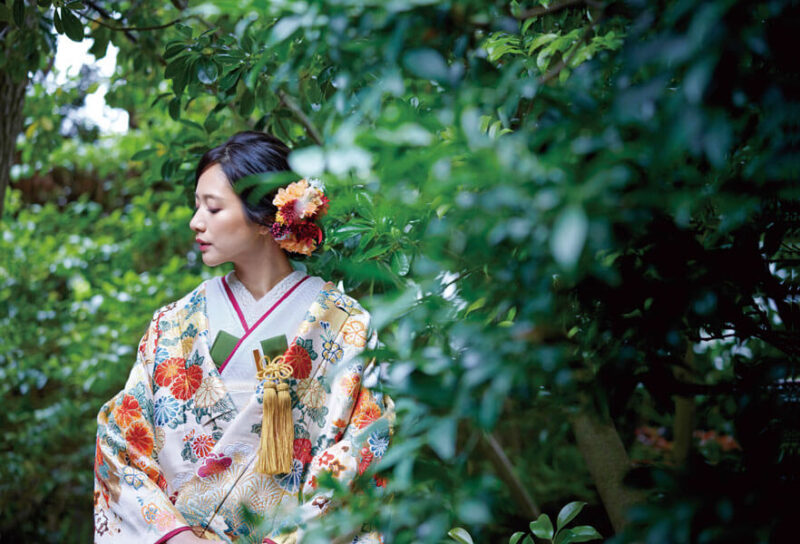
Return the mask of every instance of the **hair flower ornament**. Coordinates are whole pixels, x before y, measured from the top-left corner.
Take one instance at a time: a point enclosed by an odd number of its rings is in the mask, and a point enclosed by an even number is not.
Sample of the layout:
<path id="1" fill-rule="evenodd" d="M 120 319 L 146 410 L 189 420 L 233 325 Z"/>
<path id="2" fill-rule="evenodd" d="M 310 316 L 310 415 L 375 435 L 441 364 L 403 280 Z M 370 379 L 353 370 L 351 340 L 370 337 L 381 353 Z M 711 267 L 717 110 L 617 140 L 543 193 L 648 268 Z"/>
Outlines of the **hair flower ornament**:
<path id="1" fill-rule="evenodd" d="M 277 207 L 275 220 L 271 228 L 272 235 L 283 250 L 308 256 L 319 247 L 323 239 L 323 231 L 315 222 L 327 213 L 329 200 L 324 194 L 324 187 L 321 181 L 316 179 L 302 179 L 279 190 L 272 203 Z"/>

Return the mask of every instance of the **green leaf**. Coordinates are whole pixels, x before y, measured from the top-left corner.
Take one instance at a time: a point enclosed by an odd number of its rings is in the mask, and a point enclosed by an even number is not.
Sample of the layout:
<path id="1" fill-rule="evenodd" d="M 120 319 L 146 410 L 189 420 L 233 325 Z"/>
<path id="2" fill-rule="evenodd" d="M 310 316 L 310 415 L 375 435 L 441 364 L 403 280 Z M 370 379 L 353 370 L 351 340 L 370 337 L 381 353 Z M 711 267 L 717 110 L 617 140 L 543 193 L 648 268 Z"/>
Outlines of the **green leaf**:
<path id="1" fill-rule="evenodd" d="M 447 80 L 449 71 L 448 67 L 444 59 L 438 51 L 428 48 L 422 48 L 410 51 L 406 53 L 403 59 L 404 66 L 412 73 L 421 78 L 428 80 L 433 80 L 442 82 Z"/>
<path id="2" fill-rule="evenodd" d="M 199 133 L 205 134 L 206 131 L 204 127 L 193 121 L 185 119 L 180 119 L 179 122 L 189 128 L 194 130 Z"/>
<path id="3" fill-rule="evenodd" d="M 180 97 L 174 97 L 170 102 L 168 106 L 168 110 L 170 117 L 174 120 L 178 120 L 180 117 Z M 166 178 L 167 176 L 163 176 Z"/>
<path id="4" fill-rule="evenodd" d="M 395 251 L 392 256 L 391 265 L 392 271 L 398 275 L 403 276 L 407 275 L 410 269 L 410 264 L 411 260 L 405 252 L 401 251 Z"/>
<path id="5" fill-rule="evenodd" d="M 247 88 L 242 95 L 239 106 L 239 112 L 243 117 L 247 117 L 253 112 L 255 104 L 255 97 L 252 91 Z"/>
<path id="6" fill-rule="evenodd" d="M 182 36 L 187 39 L 191 39 L 193 31 L 191 27 L 182 23 L 178 23 L 173 27 L 179 32 L 180 32 Z"/>
<path id="7" fill-rule="evenodd" d="M 273 26 L 270 37 L 270 43 L 275 44 L 283 41 L 289 37 L 300 27 L 302 20 L 301 16 L 287 16 L 282 18 Z"/>
<path id="8" fill-rule="evenodd" d="M 309 146 L 292 151 L 289 156 L 288 160 L 289 164 L 293 171 L 304 177 L 312 177 L 319 176 L 325 171 L 325 157 L 324 150 L 318 146 Z"/>
<path id="9" fill-rule="evenodd" d="M 550 248 L 557 263 L 565 268 L 571 269 L 576 265 L 584 246 L 588 231 L 588 220 L 582 208 L 577 206 L 569 206 L 556 219 L 550 239 Z"/>
<path id="10" fill-rule="evenodd" d="M 165 49 L 164 58 L 169 59 L 178 55 L 183 52 L 188 51 L 188 46 L 182 41 L 174 41 L 167 44 Z"/>
<path id="11" fill-rule="evenodd" d="M 156 152 L 156 148 L 147 148 L 139 151 L 135 153 L 131 156 L 130 160 L 134 161 L 138 161 L 143 160 Z"/>
<path id="12" fill-rule="evenodd" d="M 219 85 L 219 89 L 222 91 L 226 91 L 236 85 L 242 72 L 242 68 L 237 68 L 220 78 Z"/>
<path id="13" fill-rule="evenodd" d="M 12 15 L 10 11 L 5 5 L 6 4 L 0 4 L 0 22 L 6 22 L 11 20 L 13 16 Z"/>
<path id="14" fill-rule="evenodd" d="M 553 526 L 551 521 L 546 514 L 541 514 L 536 520 L 530 523 L 529 527 L 531 531 L 536 537 L 551 540 L 553 539 Z"/>
<path id="15" fill-rule="evenodd" d="M 216 115 L 212 114 L 207 117 L 202 125 L 207 133 L 210 134 L 217 130 L 221 124 L 220 119 Z"/>
<path id="16" fill-rule="evenodd" d="M 64 30 L 61 18 L 58 9 L 55 9 L 53 13 L 54 13 L 53 17 L 54 25 L 55 28 L 57 33 L 62 34 L 64 33 Z"/>
<path id="17" fill-rule="evenodd" d="M 532 55 L 533 52 L 540 47 L 558 38 L 558 34 L 552 33 L 548 33 L 536 37 L 531 43 L 528 50 L 528 55 Z"/>
<path id="18" fill-rule="evenodd" d="M 212 84 L 217 80 L 218 74 L 218 67 L 211 59 L 205 58 L 201 58 L 197 64 L 197 79 L 202 83 L 208 85 Z"/>
<path id="19" fill-rule="evenodd" d="M 481 297 L 469 305 L 465 312 L 465 316 L 469 315 L 472 312 L 484 306 L 486 302 L 486 297 Z"/>
<path id="20" fill-rule="evenodd" d="M 183 91 L 187 83 L 189 72 L 190 62 L 190 58 L 187 54 L 176 58 L 166 66 L 164 78 L 173 80 L 173 90 L 178 97 Z"/>
<path id="21" fill-rule="evenodd" d="M 76 42 L 82 41 L 84 37 L 84 28 L 79 18 L 74 15 L 71 10 L 62 7 L 61 14 L 62 22 L 66 35 L 72 40 Z"/>
<path id="22" fill-rule="evenodd" d="M 361 255 L 358 260 L 363 262 L 374 258 L 383 254 L 387 252 L 391 247 L 387 244 L 382 245 L 377 245 Z"/>
<path id="23" fill-rule="evenodd" d="M 104 27 L 97 27 L 92 32 L 93 43 L 89 51 L 97 60 L 105 57 L 110 39 L 110 30 Z"/>
<path id="24" fill-rule="evenodd" d="M 185 70 L 185 66 L 188 59 L 188 55 L 184 55 L 174 59 L 168 63 L 165 69 L 164 76 L 167 79 L 173 79 L 181 72 Z"/>
<path id="25" fill-rule="evenodd" d="M 455 419 L 451 417 L 443 417 L 427 431 L 428 442 L 431 447 L 442 459 L 447 460 L 452 458 L 455 454 L 456 434 L 457 428 Z"/>
<path id="26" fill-rule="evenodd" d="M 453 540 L 461 544 L 475 544 L 470 534 L 464 529 L 460 527 L 455 527 L 448 532 L 448 536 Z"/>
<path id="27" fill-rule="evenodd" d="M 527 534 L 523 532 L 516 532 L 510 537 L 509 542 L 509 544 L 518 544 L 521 539 Z"/>
<path id="28" fill-rule="evenodd" d="M 25 8 L 23 0 L 14 0 L 12 8 L 14 21 L 19 28 L 23 27 L 24 23 L 24 14 Z"/>
<path id="29" fill-rule="evenodd" d="M 560 530 L 564 527 L 577 516 L 587 503 L 579 501 L 573 501 L 564 506 L 559 513 L 557 519 L 557 529 Z"/>
<path id="30" fill-rule="evenodd" d="M 589 526 L 578 526 L 568 529 L 571 535 L 570 542 L 575 543 L 585 542 L 593 540 L 602 539 L 602 535 L 593 527 Z"/>

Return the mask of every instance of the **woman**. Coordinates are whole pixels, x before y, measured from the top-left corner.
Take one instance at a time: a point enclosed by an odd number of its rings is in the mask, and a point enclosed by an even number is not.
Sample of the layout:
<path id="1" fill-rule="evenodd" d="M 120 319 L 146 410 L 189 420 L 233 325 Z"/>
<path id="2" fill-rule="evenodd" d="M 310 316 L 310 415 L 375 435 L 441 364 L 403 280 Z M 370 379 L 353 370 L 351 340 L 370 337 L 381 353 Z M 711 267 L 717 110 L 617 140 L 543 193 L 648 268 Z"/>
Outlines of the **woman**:
<path id="1" fill-rule="evenodd" d="M 156 311 L 138 349 L 137 358 L 124 389 L 100 409 L 95 467 L 95 542 L 165 543 L 218 542 L 299 542 L 305 521 L 326 511 L 330 497 L 317 489 L 317 477 L 324 472 L 345 483 L 384 454 L 389 439 L 391 403 L 378 390 L 378 367 L 359 358 L 363 350 L 374 347 L 378 339 L 369 327 L 369 314 L 332 284 L 293 269 L 286 255 L 310 255 L 323 240 L 317 221 L 326 211 L 328 202 L 319 185 L 302 180 L 274 191 L 255 203 L 248 202 L 246 188 L 240 197 L 235 189 L 242 178 L 254 174 L 289 170 L 286 159 L 289 151 L 279 140 L 259 132 L 242 132 L 203 155 L 196 172 L 195 213 L 190 223 L 206 266 L 233 262 L 233 272 L 204 282 L 185 297 Z M 381 538 L 373 532 L 354 535 L 357 542 L 377 542 Z M 265 518 L 266 524 L 249 523 L 245 508 Z"/>

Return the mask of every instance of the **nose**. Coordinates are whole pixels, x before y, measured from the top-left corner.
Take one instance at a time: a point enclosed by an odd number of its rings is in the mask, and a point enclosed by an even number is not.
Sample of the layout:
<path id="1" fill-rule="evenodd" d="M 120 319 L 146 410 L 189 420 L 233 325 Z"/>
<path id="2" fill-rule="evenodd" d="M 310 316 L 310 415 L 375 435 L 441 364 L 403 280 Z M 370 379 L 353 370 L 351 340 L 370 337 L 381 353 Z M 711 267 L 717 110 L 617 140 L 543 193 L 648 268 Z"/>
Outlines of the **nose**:
<path id="1" fill-rule="evenodd" d="M 204 221 L 200 217 L 201 213 L 201 209 L 198 208 L 195 212 L 189 224 L 190 228 L 194 231 L 199 233 L 204 231 L 205 229 Z"/>

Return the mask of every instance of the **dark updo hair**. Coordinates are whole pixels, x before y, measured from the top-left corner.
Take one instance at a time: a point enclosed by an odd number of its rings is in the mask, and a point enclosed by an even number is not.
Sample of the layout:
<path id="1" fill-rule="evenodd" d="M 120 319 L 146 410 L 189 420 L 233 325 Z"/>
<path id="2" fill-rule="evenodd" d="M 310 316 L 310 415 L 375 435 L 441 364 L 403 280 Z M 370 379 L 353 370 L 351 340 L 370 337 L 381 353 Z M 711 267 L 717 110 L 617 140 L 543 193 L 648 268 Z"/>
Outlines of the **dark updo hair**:
<path id="1" fill-rule="evenodd" d="M 204 171 L 215 164 L 219 164 L 232 187 L 236 190 L 236 183 L 241 179 L 251 175 L 263 173 L 291 171 L 287 160 L 290 150 L 280 139 L 266 133 L 254 131 L 242 131 L 234 135 L 224 143 L 207 151 L 200 160 L 196 170 L 195 184 Z M 250 221 L 263 225 L 270 226 L 274 220 L 277 209 L 272 203 L 278 189 L 271 191 L 253 203 L 249 197 L 257 184 L 238 192 L 243 202 L 245 214 Z"/>

